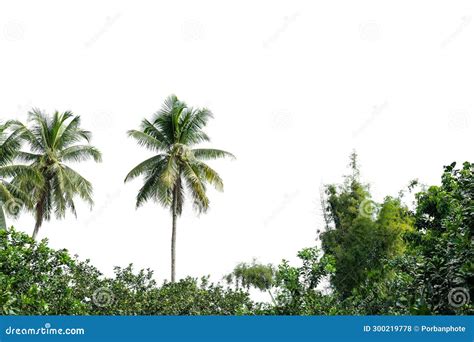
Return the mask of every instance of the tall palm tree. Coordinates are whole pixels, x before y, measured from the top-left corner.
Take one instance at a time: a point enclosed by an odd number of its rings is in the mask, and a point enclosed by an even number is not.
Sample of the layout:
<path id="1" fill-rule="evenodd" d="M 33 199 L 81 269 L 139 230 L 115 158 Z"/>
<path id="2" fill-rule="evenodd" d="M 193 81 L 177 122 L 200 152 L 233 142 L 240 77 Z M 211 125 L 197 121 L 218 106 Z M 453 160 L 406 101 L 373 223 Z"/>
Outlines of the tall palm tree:
<path id="1" fill-rule="evenodd" d="M 223 181 L 216 171 L 202 161 L 226 157 L 236 158 L 230 153 L 222 150 L 203 148 L 193 148 L 199 143 L 211 141 L 203 129 L 213 114 L 207 109 L 196 109 L 188 107 L 184 102 L 179 101 L 176 96 L 172 95 L 166 99 L 162 109 L 155 113 L 151 121 L 143 120 L 139 130 L 129 130 L 128 135 L 136 140 L 138 144 L 151 150 L 155 155 L 139 164 L 129 172 L 125 179 L 126 182 L 139 176 L 144 176 L 144 183 L 136 196 L 136 207 L 140 206 L 148 200 L 154 200 L 171 211 L 172 219 L 171 256 L 171 281 L 175 282 L 176 266 L 176 233 L 177 217 L 181 215 L 185 197 L 185 189 L 187 189 L 193 201 L 195 209 L 199 212 L 205 212 L 209 207 L 209 200 L 206 194 L 206 185 L 210 184 L 218 190 L 223 191 Z"/>
<path id="2" fill-rule="evenodd" d="M 80 116 L 76 116 L 71 112 L 60 113 L 56 111 L 53 116 L 49 116 L 35 109 L 28 113 L 28 120 L 29 126 L 25 125 L 18 121 L 11 121 L 12 126 L 29 147 L 30 151 L 21 151 L 17 153 L 17 158 L 29 164 L 29 168 L 39 175 L 38 180 L 31 177 L 15 177 L 13 183 L 31 196 L 33 204 L 32 208 L 35 218 L 35 224 L 32 238 L 36 237 L 43 222 L 50 220 L 52 212 L 59 219 L 63 218 L 68 209 L 76 216 L 74 199 L 77 195 L 92 206 L 92 184 L 65 163 L 70 162 L 79 162 L 91 159 L 97 162 L 101 162 L 101 154 L 99 150 L 89 144 L 91 133 L 80 127 Z M 84 141 L 88 144 L 77 144 Z"/>
<path id="3" fill-rule="evenodd" d="M 18 133 L 9 131 L 9 123 L 3 124 L 0 123 L 0 229 L 6 229 L 6 218 L 3 208 L 4 204 L 8 213 L 13 215 L 17 214 L 19 210 L 24 204 L 28 202 L 28 196 L 6 179 L 17 177 L 27 174 L 27 168 L 22 165 L 13 165 L 12 163 L 18 152 L 20 147 L 20 141 Z"/>

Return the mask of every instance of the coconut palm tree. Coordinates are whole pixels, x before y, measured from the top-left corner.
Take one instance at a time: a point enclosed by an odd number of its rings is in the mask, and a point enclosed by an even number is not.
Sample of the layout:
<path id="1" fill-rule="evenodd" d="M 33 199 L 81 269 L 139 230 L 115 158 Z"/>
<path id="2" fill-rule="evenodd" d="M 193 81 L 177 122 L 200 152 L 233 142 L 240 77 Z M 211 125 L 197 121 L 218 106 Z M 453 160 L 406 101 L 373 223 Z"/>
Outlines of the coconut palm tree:
<path id="1" fill-rule="evenodd" d="M 49 116 L 35 109 L 28 113 L 28 126 L 18 121 L 10 121 L 14 129 L 29 146 L 29 152 L 21 151 L 17 153 L 17 159 L 29 163 L 28 167 L 40 176 L 36 179 L 29 177 L 15 177 L 12 183 L 30 195 L 33 203 L 32 209 L 35 219 L 35 224 L 32 237 L 36 238 L 43 221 L 49 221 L 53 212 L 58 219 L 63 218 L 68 209 L 76 216 L 74 198 L 78 196 L 93 206 L 92 193 L 92 184 L 65 163 L 72 162 L 79 162 L 91 159 L 97 162 L 101 162 L 101 154 L 99 150 L 89 144 L 91 133 L 80 127 L 80 116 L 76 116 L 71 112 L 60 113 L 56 111 L 53 116 Z M 87 144 L 78 144 L 84 140 Z"/>
<path id="2" fill-rule="evenodd" d="M 148 200 L 154 200 L 166 208 L 170 209 L 172 217 L 171 252 L 171 282 L 175 282 L 176 266 L 176 240 L 177 218 L 181 215 L 185 198 L 185 189 L 190 194 L 195 209 L 199 212 L 206 212 L 209 207 L 209 200 L 206 193 L 207 183 L 213 186 L 218 190 L 223 191 L 223 181 L 216 171 L 206 164 L 205 160 L 227 157 L 235 158 L 231 153 L 221 150 L 205 148 L 195 148 L 196 144 L 211 141 L 203 129 L 213 114 L 207 109 L 195 109 L 178 100 L 176 96 L 172 95 L 166 99 L 162 109 L 155 113 L 151 121 L 143 120 L 139 130 L 129 130 L 128 135 L 136 140 L 138 144 L 145 147 L 153 152 L 154 156 L 142 162 L 132 169 L 125 178 L 125 183 L 139 176 L 143 176 L 144 182 L 136 197 L 136 207 L 139 207 Z"/>
<path id="3" fill-rule="evenodd" d="M 9 215 L 16 215 L 24 204 L 28 203 L 28 196 L 23 192 L 7 180 L 16 176 L 19 177 L 26 175 L 32 176 L 31 173 L 29 175 L 26 167 L 22 165 L 13 165 L 12 163 L 20 148 L 20 141 L 18 133 L 12 132 L 9 129 L 9 123 L 3 124 L 0 123 L 0 229 L 6 229 L 6 219 L 3 205 Z"/>

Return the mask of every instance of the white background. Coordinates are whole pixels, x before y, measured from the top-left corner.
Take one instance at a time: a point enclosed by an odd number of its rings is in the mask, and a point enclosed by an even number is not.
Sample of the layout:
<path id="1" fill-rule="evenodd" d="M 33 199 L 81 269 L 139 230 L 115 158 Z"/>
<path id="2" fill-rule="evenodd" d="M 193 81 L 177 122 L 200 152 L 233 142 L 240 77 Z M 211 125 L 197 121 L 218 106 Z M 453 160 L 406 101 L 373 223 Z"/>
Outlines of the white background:
<path id="1" fill-rule="evenodd" d="M 125 131 L 138 127 L 140 120 L 158 110 L 166 96 L 173 93 L 192 106 L 207 106 L 216 116 L 208 127 L 212 146 L 233 152 L 238 160 L 211 162 L 225 180 L 225 193 L 210 192 L 212 210 L 198 219 L 188 207 L 178 223 L 178 277 L 211 274 L 216 281 L 240 262 L 257 258 L 263 262 L 278 263 L 283 257 L 293 261 L 299 248 L 315 245 L 316 230 L 322 228 L 319 195 L 321 183 L 338 182 L 347 171 L 348 156 L 354 147 L 360 155 L 363 179 L 370 183 L 376 201 L 397 193 L 415 177 L 428 184 L 438 184 L 443 164 L 473 160 L 474 30 L 472 1 L 226 1 L 3 1 L 0 6 L 0 120 L 15 118 L 24 120 L 31 106 L 51 112 L 70 110 L 82 116 L 83 127 L 93 132 L 93 144 L 103 151 L 103 164 L 85 163 L 74 167 L 94 184 L 96 205 L 92 211 L 80 204 L 77 221 L 71 214 L 64 220 L 44 223 L 39 238 L 47 237 L 52 245 L 90 259 L 101 271 L 111 275 L 113 265 L 151 267 L 160 281 L 169 277 L 171 219 L 168 211 L 151 202 L 135 211 L 135 196 L 141 180 L 124 185 L 122 180 L 130 169 L 151 154 L 126 137 Z M 35 221 L 27 213 L 17 221 L 9 220 L 16 228 L 31 233 Z"/>

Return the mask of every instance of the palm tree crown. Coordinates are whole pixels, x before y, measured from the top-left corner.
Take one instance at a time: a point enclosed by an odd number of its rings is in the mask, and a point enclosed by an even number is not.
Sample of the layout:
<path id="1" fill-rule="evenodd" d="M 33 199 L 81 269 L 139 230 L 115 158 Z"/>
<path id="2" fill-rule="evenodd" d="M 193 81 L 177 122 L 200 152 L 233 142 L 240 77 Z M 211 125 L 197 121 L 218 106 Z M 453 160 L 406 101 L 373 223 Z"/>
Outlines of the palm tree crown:
<path id="1" fill-rule="evenodd" d="M 14 178 L 13 183 L 29 194 L 32 199 L 36 223 L 33 234 L 34 239 L 44 220 L 50 220 L 52 212 L 58 218 L 63 218 L 68 208 L 76 216 L 74 199 L 77 195 L 92 206 L 92 185 L 77 172 L 64 163 L 71 162 L 78 162 L 92 159 L 97 162 L 101 161 L 101 152 L 89 144 L 91 133 L 80 128 L 81 118 L 68 111 L 63 113 L 55 112 L 53 116 L 48 116 L 38 110 L 34 110 L 28 113 L 29 127 L 17 121 L 11 121 L 12 125 L 29 147 L 30 151 L 21 151 L 17 153 L 17 158 L 29 164 L 29 168 L 37 174 L 37 178 L 28 177 Z M 77 144 L 82 141 L 88 144 Z"/>
<path id="2" fill-rule="evenodd" d="M 153 200 L 170 209 L 173 217 L 172 242 L 172 269 L 171 280 L 174 281 L 175 275 L 175 268 L 174 261 L 175 255 L 176 217 L 181 215 L 185 196 L 186 189 L 193 200 L 194 208 L 199 212 L 205 212 L 209 207 L 209 200 L 206 193 L 206 187 L 209 183 L 218 190 L 223 191 L 223 181 L 216 171 L 206 164 L 204 160 L 215 159 L 225 157 L 235 158 L 231 153 L 222 150 L 203 148 L 193 148 L 196 144 L 211 141 L 203 129 L 213 114 L 207 109 L 196 109 L 188 107 L 184 102 L 178 100 L 176 96 L 172 95 L 166 99 L 162 109 L 155 114 L 151 121 L 143 120 L 139 130 L 129 130 L 128 135 L 133 138 L 141 145 L 153 151 L 155 155 L 139 164 L 129 172 L 125 179 L 126 182 L 139 176 L 144 176 L 144 183 L 136 196 L 136 206 L 138 207 L 148 200 Z"/>

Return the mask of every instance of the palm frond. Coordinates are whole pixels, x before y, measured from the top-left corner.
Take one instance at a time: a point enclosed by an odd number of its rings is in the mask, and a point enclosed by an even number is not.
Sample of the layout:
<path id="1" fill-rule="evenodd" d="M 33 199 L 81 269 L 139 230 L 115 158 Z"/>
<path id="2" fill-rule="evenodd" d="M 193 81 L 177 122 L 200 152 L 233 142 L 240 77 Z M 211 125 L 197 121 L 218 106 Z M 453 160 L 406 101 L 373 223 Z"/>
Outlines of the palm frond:
<path id="1" fill-rule="evenodd" d="M 42 112 L 38 109 L 34 108 L 28 113 L 28 121 L 33 124 L 29 131 L 35 136 L 37 140 L 41 141 L 42 145 L 45 147 L 51 147 L 50 125 L 51 120 Z"/>
<path id="2" fill-rule="evenodd" d="M 164 132 L 161 131 L 158 127 L 154 126 L 151 122 L 146 119 L 143 119 L 140 126 L 140 130 L 145 133 L 151 136 L 162 143 L 163 144 L 169 147 L 173 144 L 173 140 L 169 139 Z"/>
<path id="3" fill-rule="evenodd" d="M 91 139 L 91 132 L 83 129 L 80 127 L 81 123 L 81 118 L 77 115 L 71 120 L 66 125 L 66 120 L 63 121 L 62 125 L 54 146 L 58 150 L 66 148 L 76 143 L 84 140 L 89 143 Z M 66 111 L 68 118 L 72 117 L 72 113 Z"/>
<path id="4" fill-rule="evenodd" d="M 204 184 L 199 176 L 200 171 L 194 166 L 186 162 L 183 166 L 183 177 L 187 185 L 187 187 L 193 199 L 195 209 L 199 212 L 206 212 L 209 206 L 209 200 L 206 194 L 206 188 Z"/>
<path id="5" fill-rule="evenodd" d="M 167 159 L 166 167 L 165 167 L 160 176 L 160 179 L 164 184 L 167 188 L 172 188 L 174 185 L 179 175 L 179 167 L 176 158 L 176 156 L 172 155 L 170 155 Z"/>
<path id="6" fill-rule="evenodd" d="M 236 159 L 236 157 L 231 153 L 223 150 L 207 148 L 204 148 L 200 149 L 193 149 L 191 150 L 194 155 L 196 159 L 207 160 L 217 159 L 221 158 L 225 158 L 227 157 L 232 159 Z"/>
<path id="7" fill-rule="evenodd" d="M 180 138 L 180 142 L 184 144 L 191 145 L 198 144 L 202 142 L 210 141 L 209 136 L 202 130 L 207 123 L 209 119 L 213 117 L 212 112 L 205 108 L 201 109 L 195 109 L 189 108 L 190 115 L 189 119 L 185 122 L 182 129 L 182 133 Z"/>
<path id="8" fill-rule="evenodd" d="M 38 161 L 41 159 L 42 155 L 37 153 L 33 153 L 21 151 L 18 151 L 16 157 L 19 161 L 28 162 L 33 162 Z"/>
<path id="9" fill-rule="evenodd" d="M 150 199 L 158 202 L 165 207 L 167 207 L 171 205 L 172 198 L 171 189 L 166 187 L 160 180 L 160 172 L 150 172 L 145 178 L 144 184 L 140 189 L 137 195 L 136 202 L 136 206 L 137 208 L 143 204 Z"/>
<path id="10" fill-rule="evenodd" d="M 54 175 L 50 181 L 51 183 L 51 197 L 54 204 L 54 211 L 56 218 L 60 219 L 65 217 L 66 210 L 67 206 L 67 199 L 70 195 L 70 189 L 71 181 L 66 179 L 64 170 L 58 170 Z M 66 186 L 65 182 L 68 182 L 67 186 Z M 72 214 L 76 215 L 75 213 Z"/>
<path id="11" fill-rule="evenodd" d="M 93 206 L 93 201 L 92 197 L 93 193 L 93 187 L 90 181 L 87 180 L 76 171 L 71 168 L 67 166 L 63 166 L 67 178 L 71 185 L 70 190 L 72 190 L 71 193 L 77 193 L 83 200 L 88 202 Z"/>
<path id="12" fill-rule="evenodd" d="M 129 137 L 131 137 L 135 139 L 139 145 L 145 147 L 150 150 L 157 152 L 164 152 L 168 150 L 169 149 L 169 145 L 168 145 L 149 134 L 148 133 L 136 130 L 129 130 L 127 133 Z"/>
<path id="13" fill-rule="evenodd" d="M 172 95 L 166 99 L 162 109 L 155 113 L 152 121 L 153 126 L 157 127 L 160 132 L 166 137 L 167 141 L 174 143 L 178 142 L 179 132 L 180 131 L 179 122 L 181 115 L 186 106 L 184 102 L 179 101 L 175 95 Z"/>
<path id="14" fill-rule="evenodd" d="M 7 187 L 7 183 L 4 181 L 0 181 L 0 205 L 14 199 L 14 197 Z"/>
<path id="15" fill-rule="evenodd" d="M 10 182 L 2 181 L 1 182 L 6 189 L 10 194 L 15 202 L 21 206 L 25 206 L 27 208 L 31 208 L 33 204 L 33 199 L 30 193 L 26 192 L 21 188 L 17 186 L 14 182 Z"/>
<path id="16" fill-rule="evenodd" d="M 223 191 L 223 181 L 217 172 L 203 162 L 201 162 L 197 161 L 193 163 L 193 167 L 197 170 L 199 170 L 200 175 L 202 179 L 203 179 L 210 184 L 214 186 L 216 190 L 221 191 Z"/>
<path id="17" fill-rule="evenodd" d="M 163 169 L 166 164 L 165 160 L 166 156 L 161 154 L 152 157 L 142 162 L 133 168 L 127 175 L 124 181 L 125 182 L 129 181 L 143 174 L 152 172 L 152 170 L 157 169 Z"/>
<path id="18" fill-rule="evenodd" d="M 46 151 L 46 147 L 44 144 L 42 139 L 37 137 L 28 127 L 19 121 L 15 120 L 12 120 L 8 122 L 10 126 L 19 136 L 22 140 L 27 142 L 33 152 L 42 152 Z"/>
<path id="19" fill-rule="evenodd" d="M 20 146 L 20 131 L 7 132 L 8 125 L 0 125 L 0 166 L 5 165 L 13 161 L 13 160 L 18 153 Z"/>
<path id="20" fill-rule="evenodd" d="M 23 178 L 28 179 L 36 184 L 40 183 L 42 178 L 39 172 L 35 169 L 27 165 L 8 165 L 0 167 L 0 177 L 7 178 L 16 178 L 18 179 Z"/>
<path id="21" fill-rule="evenodd" d="M 92 158 L 96 162 L 102 162 L 102 157 L 101 153 L 98 149 L 93 146 L 89 145 L 75 145 L 64 149 L 60 153 L 59 159 L 60 158 L 62 162 L 72 161 L 79 162 L 88 160 Z"/>
<path id="22" fill-rule="evenodd" d="M 53 118 L 51 128 L 51 144 L 53 148 L 57 148 L 60 143 L 64 140 L 63 138 L 63 134 L 66 129 L 65 123 L 69 118 L 73 117 L 73 113 L 71 111 L 67 111 L 61 114 L 57 111 L 56 111 Z"/>

